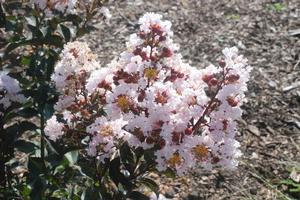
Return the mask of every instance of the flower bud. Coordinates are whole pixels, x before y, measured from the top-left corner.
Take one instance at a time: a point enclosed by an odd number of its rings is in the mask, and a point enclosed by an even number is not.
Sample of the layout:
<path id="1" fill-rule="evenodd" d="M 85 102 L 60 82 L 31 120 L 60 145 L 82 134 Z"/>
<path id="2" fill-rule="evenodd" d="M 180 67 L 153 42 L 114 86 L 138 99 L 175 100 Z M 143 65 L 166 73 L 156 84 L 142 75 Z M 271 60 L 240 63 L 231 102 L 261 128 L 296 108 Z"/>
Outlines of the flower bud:
<path id="1" fill-rule="evenodd" d="M 224 60 L 220 60 L 219 62 L 219 66 L 222 68 L 226 67 L 226 62 Z"/>
<path id="2" fill-rule="evenodd" d="M 209 85 L 212 86 L 216 86 L 218 84 L 218 80 L 215 78 L 213 78 L 209 81 Z"/>
<path id="3" fill-rule="evenodd" d="M 191 135 L 193 133 L 193 129 L 191 127 L 186 129 L 185 130 L 185 134 L 187 135 Z"/>
<path id="4" fill-rule="evenodd" d="M 160 36 L 159 39 L 160 43 L 161 42 L 166 40 L 166 37 L 164 36 Z"/>
<path id="5" fill-rule="evenodd" d="M 229 75 L 227 78 L 226 76 L 226 80 L 229 84 L 232 83 L 237 82 L 235 81 L 239 80 L 240 76 L 237 74 L 233 74 Z"/>
<path id="6" fill-rule="evenodd" d="M 151 28 L 153 32 L 154 33 L 161 36 L 163 34 L 163 30 L 162 32 L 161 28 L 159 24 L 153 24 L 151 27 Z"/>
<path id="7" fill-rule="evenodd" d="M 161 150 L 163 147 L 165 147 L 166 143 L 167 142 L 163 139 L 160 139 L 159 142 L 159 146 Z"/>
<path id="8" fill-rule="evenodd" d="M 149 144 L 153 144 L 154 142 L 154 138 L 150 136 L 146 138 L 146 143 Z"/>
<path id="9" fill-rule="evenodd" d="M 171 57 L 173 55 L 172 51 L 168 48 L 164 47 L 162 51 L 164 51 L 162 53 L 162 57 Z"/>
<path id="10" fill-rule="evenodd" d="M 229 105 L 233 107 L 236 107 L 238 104 L 238 102 L 234 97 L 230 96 L 228 97 L 226 98 L 228 99 L 226 99 Z"/>
<path id="11" fill-rule="evenodd" d="M 207 74 L 203 76 L 202 79 L 204 82 L 208 84 L 210 80 L 215 76 L 211 75 L 207 75 Z"/>
<path id="12" fill-rule="evenodd" d="M 142 39 L 146 39 L 146 35 L 144 31 L 143 33 L 142 31 L 138 33 L 138 36 Z"/>

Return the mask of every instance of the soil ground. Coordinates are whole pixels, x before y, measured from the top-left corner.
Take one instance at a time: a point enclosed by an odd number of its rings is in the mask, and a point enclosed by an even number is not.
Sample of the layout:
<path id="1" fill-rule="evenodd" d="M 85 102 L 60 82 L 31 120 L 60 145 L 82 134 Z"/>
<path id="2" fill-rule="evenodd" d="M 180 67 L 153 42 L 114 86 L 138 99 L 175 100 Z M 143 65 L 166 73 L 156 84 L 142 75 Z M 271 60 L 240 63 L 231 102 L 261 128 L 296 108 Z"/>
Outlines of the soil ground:
<path id="1" fill-rule="evenodd" d="M 149 1 L 135 0 L 113 1 L 108 6 L 113 15 L 109 25 L 101 24 L 99 19 L 93 22 L 97 29 L 88 35 L 85 39 L 93 50 L 97 52 L 103 66 L 125 49 L 125 43 L 129 35 L 138 30 L 137 19 L 146 12 L 158 12 L 173 23 L 174 39 L 181 47 L 180 51 L 187 62 L 194 66 L 204 67 L 211 63 L 216 64 L 223 48 L 232 46 L 236 46 L 240 49 L 240 53 L 245 55 L 253 67 L 252 77 L 249 84 L 248 101 L 243 107 L 244 111 L 243 120 L 239 121 L 240 133 L 237 137 L 240 142 L 243 154 L 238 170 L 231 172 L 216 169 L 211 174 L 199 170 L 191 172 L 188 176 L 174 180 L 163 177 L 158 177 L 162 194 L 171 199 L 188 199 L 192 200 L 203 199 L 287 199 L 291 196 L 286 185 L 279 185 L 280 181 L 289 177 L 291 167 L 296 166 L 300 167 L 300 32 L 300 21 L 300 0 L 279 1 L 253 0 L 208 0 L 204 1 L 196 0 L 155 0 Z M 300 194 L 294 194 L 293 198 L 300 199 Z"/>

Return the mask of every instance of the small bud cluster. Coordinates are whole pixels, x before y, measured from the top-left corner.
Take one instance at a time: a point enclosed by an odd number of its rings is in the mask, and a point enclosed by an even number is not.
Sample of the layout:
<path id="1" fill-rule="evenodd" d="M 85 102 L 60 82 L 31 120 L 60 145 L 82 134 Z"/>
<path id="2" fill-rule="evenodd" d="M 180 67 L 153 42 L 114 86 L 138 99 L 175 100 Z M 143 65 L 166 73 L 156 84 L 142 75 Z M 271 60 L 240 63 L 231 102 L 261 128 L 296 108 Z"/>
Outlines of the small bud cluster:
<path id="1" fill-rule="evenodd" d="M 20 85 L 19 87 L 19 82 L 15 79 L 7 75 L 8 74 L 4 72 L 0 72 L 0 116 L 2 116 L 3 115 L 5 110 L 10 107 L 13 102 L 24 103 L 26 99 L 24 96 L 25 95 L 20 94 L 21 90 Z"/>
<path id="2" fill-rule="evenodd" d="M 46 133 L 50 139 L 56 139 L 65 134 L 71 137 L 86 135 L 90 136 L 90 140 L 87 150 L 88 154 L 96 157 L 102 161 L 109 157 L 117 150 L 119 142 L 126 141 L 132 148 L 152 149 L 156 157 L 157 169 L 161 171 L 171 168 L 177 171 L 179 175 L 184 173 L 189 169 L 195 167 L 197 163 L 204 167 L 209 168 L 213 165 L 234 168 L 237 164 L 236 158 L 240 155 L 238 148 L 239 144 L 234 138 L 237 131 L 235 120 L 241 116 L 240 106 L 243 101 L 251 68 L 247 64 L 247 60 L 237 54 L 237 48 L 227 48 L 223 50 L 224 60 L 220 61 L 218 67 L 210 66 L 205 69 L 197 69 L 182 61 L 182 57 L 178 52 L 178 45 L 174 44 L 172 39 L 171 22 L 162 20 L 162 15 L 147 13 L 139 20 L 140 28 L 139 32 L 131 35 L 127 44 L 127 50 L 123 52 L 117 60 L 113 60 L 106 68 L 99 68 L 94 59 L 89 57 L 90 52 L 84 44 L 74 43 L 69 43 L 63 52 L 62 59 L 57 65 L 53 79 L 58 90 L 61 94 L 60 101 L 56 104 L 57 115 L 60 119 L 55 117 L 49 120 Z M 58 126 L 53 130 L 51 126 Z"/>

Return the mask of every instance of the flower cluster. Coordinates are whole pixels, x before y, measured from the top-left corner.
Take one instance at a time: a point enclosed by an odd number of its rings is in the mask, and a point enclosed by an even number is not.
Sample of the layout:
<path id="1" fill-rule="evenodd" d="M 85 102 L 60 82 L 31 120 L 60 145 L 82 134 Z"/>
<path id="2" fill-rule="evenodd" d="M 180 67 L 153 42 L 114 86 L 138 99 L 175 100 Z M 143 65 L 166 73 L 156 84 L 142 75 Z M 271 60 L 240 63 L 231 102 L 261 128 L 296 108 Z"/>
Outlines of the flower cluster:
<path id="1" fill-rule="evenodd" d="M 67 45 L 62 55 L 62 59 L 57 65 L 53 79 L 58 90 L 62 95 L 56 107 L 57 111 L 62 113 L 62 121 L 52 120 L 49 125 L 64 123 L 62 131 L 67 134 L 71 132 L 75 134 L 76 130 L 80 127 L 79 135 L 83 133 L 91 137 L 88 147 L 88 154 L 96 157 L 103 161 L 114 153 L 121 141 L 126 141 L 133 148 L 151 149 L 155 152 L 157 168 L 160 172 L 170 167 L 182 175 L 190 168 L 195 167 L 197 163 L 204 167 L 209 168 L 213 165 L 234 168 L 237 164 L 236 158 L 240 155 L 238 148 L 239 144 L 234 138 L 237 131 L 235 120 L 241 116 L 240 106 L 243 102 L 246 86 L 251 68 L 247 64 L 247 60 L 237 54 L 237 48 L 227 48 L 223 50 L 224 60 L 220 61 L 218 67 L 210 66 L 205 69 L 198 69 L 183 62 L 182 57 L 178 52 L 178 45 L 174 44 L 172 39 L 171 22 L 162 20 L 162 15 L 148 13 L 139 19 L 140 29 L 136 34 L 131 35 L 127 44 L 127 50 L 122 53 L 118 59 L 112 61 L 107 67 L 95 70 L 98 66 L 94 60 L 88 56 L 81 56 L 88 52 L 83 44 L 73 43 Z M 55 133 L 49 127 L 47 133 L 51 137 L 64 134 Z"/>
<path id="2" fill-rule="evenodd" d="M 34 4 L 39 8 L 48 12 L 51 11 L 55 10 L 64 13 L 71 13 L 73 14 L 79 12 L 80 10 L 92 7 L 96 4 L 96 1 L 94 0 L 33 0 L 29 1 L 33 4 Z M 111 17 L 111 15 L 109 11 L 106 7 L 101 7 L 100 12 L 107 20 Z"/>
<path id="3" fill-rule="evenodd" d="M 76 4 L 77 4 L 78 0 L 32 0 L 31 2 L 35 4 L 41 9 L 47 9 L 52 10 L 54 9 L 61 12 L 65 12 L 69 13 L 74 12 Z"/>
<path id="4" fill-rule="evenodd" d="M 61 60 L 56 64 L 54 73 L 51 78 L 55 85 L 56 89 L 59 93 L 59 99 L 55 106 L 56 112 L 61 115 L 60 118 L 67 124 L 65 125 L 62 123 L 57 121 L 57 117 L 53 116 L 47 123 L 45 130 L 46 135 L 51 139 L 55 141 L 59 138 L 64 134 L 63 130 L 72 129 L 78 129 L 79 124 L 75 122 L 81 122 L 84 118 L 89 118 L 88 111 L 83 107 L 86 107 L 88 96 L 85 87 L 86 81 L 92 71 L 93 71 L 101 67 L 96 60 L 96 56 L 90 50 L 86 43 L 80 42 L 70 42 L 65 45 L 63 50 L 61 54 Z"/>
<path id="5" fill-rule="evenodd" d="M 74 42 L 68 43 L 64 46 L 64 49 L 61 54 L 62 59 L 57 63 L 55 67 L 55 71 L 51 78 L 55 84 L 57 91 L 61 94 L 58 102 L 55 107 L 57 111 L 62 111 L 66 108 L 72 105 L 77 101 L 84 100 L 85 94 L 83 90 L 85 86 L 85 82 L 91 71 L 95 70 L 100 67 L 99 63 L 96 61 L 96 57 L 89 48 L 86 43 L 80 42 Z"/>
<path id="6" fill-rule="evenodd" d="M 26 99 L 24 96 L 25 95 L 20 94 L 21 90 L 20 85 L 19 87 L 19 82 L 15 79 L 7 75 L 8 74 L 4 72 L 0 72 L 0 116 L 2 116 L 4 111 L 9 107 L 10 107 L 13 102 L 24 103 Z"/>

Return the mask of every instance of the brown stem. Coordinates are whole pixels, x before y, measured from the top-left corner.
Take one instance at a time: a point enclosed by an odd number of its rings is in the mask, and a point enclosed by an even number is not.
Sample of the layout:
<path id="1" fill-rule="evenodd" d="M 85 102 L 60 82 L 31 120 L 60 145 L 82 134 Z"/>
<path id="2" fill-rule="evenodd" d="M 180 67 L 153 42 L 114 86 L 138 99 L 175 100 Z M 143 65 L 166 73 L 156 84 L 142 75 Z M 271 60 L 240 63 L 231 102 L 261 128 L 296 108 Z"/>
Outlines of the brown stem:
<path id="1" fill-rule="evenodd" d="M 194 126 L 193 125 L 192 131 L 193 129 L 193 133 L 196 133 L 199 129 L 201 126 L 201 124 L 205 122 L 204 117 L 205 119 L 205 116 L 210 113 L 208 113 L 211 107 L 215 101 L 216 99 L 217 94 L 218 94 L 222 87 L 225 82 L 225 78 L 227 74 L 228 70 L 227 72 L 225 72 L 225 68 L 223 68 L 222 74 L 222 78 L 223 78 L 221 82 L 218 84 L 217 89 L 215 93 L 211 99 L 209 103 L 203 112 L 201 116 Z"/>
<path id="2" fill-rule="evenodd" d="M 217 95 L 221 87 L 218 87 L 217 91 L 216 92 L 210 101 L 208 105 L 205 109 L 203 113 L 199 119 L 193 127 L 193 129 L 192 127 L 193 132 L 197 132 L 200 127 L 200 126 L 204 121 L 205 116 L 209 113 L 208 112 L 216 98 Z"/>

